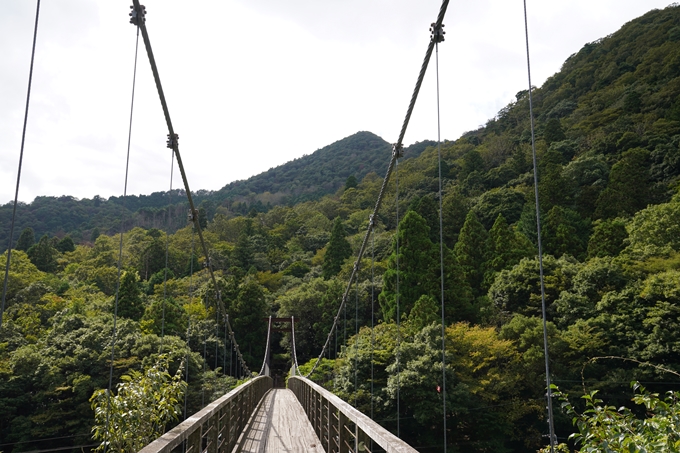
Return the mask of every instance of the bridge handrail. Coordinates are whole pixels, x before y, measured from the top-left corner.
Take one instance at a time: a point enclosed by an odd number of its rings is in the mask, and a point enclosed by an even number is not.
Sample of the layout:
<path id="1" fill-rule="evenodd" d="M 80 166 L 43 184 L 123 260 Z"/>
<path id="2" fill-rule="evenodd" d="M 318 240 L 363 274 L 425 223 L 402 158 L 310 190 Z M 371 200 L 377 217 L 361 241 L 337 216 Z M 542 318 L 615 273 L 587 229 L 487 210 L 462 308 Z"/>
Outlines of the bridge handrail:
<path id="1" fill-rule="evenodd" d="M 187 440 L 186 453 L 200 453 L 204 451 L 201 444 L 206 445 L 205 449 L 210 453 L 226 451 L 231 451 L 254 409 L 267 391 L 273 387 L 273 379 L 268 376 L 258 376 L 235 388 L 220 398 L 216 400 L 143 448 L 139 453 L 170 453 Z"/>
<path id="2" fill-rule="evenodd" d="M 371 453 L 370 440 L 378 445 L 388 453 L 418 453 L 415 449 L 364 414 L 340 398 L 314 382 L 302 376 L 289 376 L 288 381 L 288 386 L 298 398 L 324 447 L 327 453 L 344 452 L 350 451 L 354 453 L 365 452 Z M 354 432 L 347 426 L 354 424 Z"/>

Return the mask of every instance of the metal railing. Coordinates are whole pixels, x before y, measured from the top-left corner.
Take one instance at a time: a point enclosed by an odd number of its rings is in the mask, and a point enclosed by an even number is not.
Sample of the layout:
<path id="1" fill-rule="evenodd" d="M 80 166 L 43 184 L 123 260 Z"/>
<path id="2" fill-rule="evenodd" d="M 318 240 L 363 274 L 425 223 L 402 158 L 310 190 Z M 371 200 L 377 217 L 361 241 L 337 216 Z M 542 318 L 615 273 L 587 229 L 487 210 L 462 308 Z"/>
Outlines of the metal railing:
<path id="1" fill-rule="evenodd" d="M 330 392 L 306 378 L 299 376 L 290 376 L 288 380 L 288 388 L 292 390 L 300 402 L 324 448 L 327 453 L 375 453 L 383 450 L 389 453 L 417 453 L 416 450 L 349 404 Z"/>
<path id="2" fill-rule="evenodd" d="M 169 453 L 174 452 L 197 453 L 227 453 L 232 451 L 238 439 L 256 407 L 262 398 L 273 385 L 273 379 L 267 376 L 259 376 L 239 386 L 207 406 L 171 430 L 142 449 L 139 453 Z"/>

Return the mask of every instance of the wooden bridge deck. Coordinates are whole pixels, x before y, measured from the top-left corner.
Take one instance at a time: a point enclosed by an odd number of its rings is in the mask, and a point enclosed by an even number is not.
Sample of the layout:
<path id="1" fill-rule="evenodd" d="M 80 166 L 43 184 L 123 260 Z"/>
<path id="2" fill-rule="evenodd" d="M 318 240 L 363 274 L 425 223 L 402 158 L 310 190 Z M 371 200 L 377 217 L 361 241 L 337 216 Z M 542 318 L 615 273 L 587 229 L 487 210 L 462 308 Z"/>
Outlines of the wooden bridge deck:
<path id="1" fill-rule="evenodd" d="M 247 453 L 289 453 L 300 452 L 323 453 L 324 450 L 302 407 L 291 390 L 285 389 L 272 389 L 265 397 L 256 414 L 252 417 L 250 426 L 236 451 Z"/>

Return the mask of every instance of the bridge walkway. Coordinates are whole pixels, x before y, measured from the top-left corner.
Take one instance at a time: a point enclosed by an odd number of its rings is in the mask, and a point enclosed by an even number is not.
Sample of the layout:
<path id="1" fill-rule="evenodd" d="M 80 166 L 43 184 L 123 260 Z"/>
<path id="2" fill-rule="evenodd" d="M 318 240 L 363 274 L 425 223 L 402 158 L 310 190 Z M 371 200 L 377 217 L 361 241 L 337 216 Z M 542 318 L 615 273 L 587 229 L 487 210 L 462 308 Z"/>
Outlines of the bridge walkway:
<path id="1" fill-rule="evenodd" d="M 303 408 L 291 390 L 287 389 L 273 389 L 268 392 L 251 420 L 240 443 L 239 451 L 245 453 L 285 453 L 300 452 L 323 453 L 324 450 L 319 439 L 313 429 Z"/>

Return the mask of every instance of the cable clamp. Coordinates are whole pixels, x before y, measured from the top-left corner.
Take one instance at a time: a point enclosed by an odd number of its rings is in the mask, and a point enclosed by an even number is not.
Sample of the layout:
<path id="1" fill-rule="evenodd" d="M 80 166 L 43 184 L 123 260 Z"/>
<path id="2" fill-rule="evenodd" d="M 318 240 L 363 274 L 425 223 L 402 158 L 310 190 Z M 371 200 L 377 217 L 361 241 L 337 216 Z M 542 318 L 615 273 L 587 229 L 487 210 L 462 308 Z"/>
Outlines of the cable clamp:
<path id="1" fill-rule="evenodd" d="M 375 216 L 372 213 L 369 217 L 369 226 L 371 229 L 375 228 L 376 224 Z"/>
<path id="2" fill-rule="evenodd" d="M 443 42 L 445 40 L 444 36 L 446 32 L 443 30 L 444 26 L 442 23 L 439 27 L 435 24 L 437 23 L 432 23 L 430 28 L 431 36 L 431 41 L 437 43 Z"/>
<path id="3" fill-rule="evenodd" d="M 190 222 L 194 222 L 197 217 L 196 211 L 189 210 L 188 213 L 188 221 Z"/>
<path id="4" fill-rule="evenodd" d="M 399 143 L 395 144 L 393 144 L 393 149 L 392 153 L 394 157 L 399 158 L 403 156 L 403 144 Z"/>
<path id="5" fill-rule="evenodd" d="M 146 10 L 144 5 L 140 5 L 138 9 L 133 6 L 130 6 L 131 12 L 129 13 L 130 19 L 130 23 L 139 27 L 140 23 L 141 18 L 141 23 L 145 23 Z"/>
<path id="6" fill-rule="evenodd" d="M 168 137 L 166 142 L 167 148 L 175 150 L 178 145 L 178 141 L 179 137 L 178 134 L 168 134 L 167 137 Z"/>

